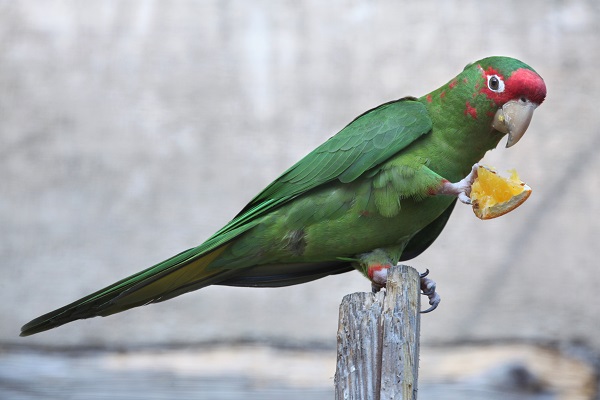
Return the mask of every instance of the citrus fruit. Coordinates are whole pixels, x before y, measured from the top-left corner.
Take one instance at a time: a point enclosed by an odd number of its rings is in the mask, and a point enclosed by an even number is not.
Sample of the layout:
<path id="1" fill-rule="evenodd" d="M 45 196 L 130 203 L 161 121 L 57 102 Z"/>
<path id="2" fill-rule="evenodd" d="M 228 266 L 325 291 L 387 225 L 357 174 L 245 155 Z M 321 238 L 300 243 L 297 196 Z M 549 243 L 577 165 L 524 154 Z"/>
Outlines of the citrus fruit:
<path id="1" fill-rule="evenodd" d="M 503 215 L 515 209 L 527 199 L 531 193 L 531 188 L 520 180 L 516 170 L 509 171 L 512 175 L 507 178 L 500 176 L 496 171 L 489 167 L 483 166 L 479 166 L 477 171 L 478 175 L 472 185 L 470 196 L 474 213 L 478 217 L 483 220 L 495 218 Z"/>

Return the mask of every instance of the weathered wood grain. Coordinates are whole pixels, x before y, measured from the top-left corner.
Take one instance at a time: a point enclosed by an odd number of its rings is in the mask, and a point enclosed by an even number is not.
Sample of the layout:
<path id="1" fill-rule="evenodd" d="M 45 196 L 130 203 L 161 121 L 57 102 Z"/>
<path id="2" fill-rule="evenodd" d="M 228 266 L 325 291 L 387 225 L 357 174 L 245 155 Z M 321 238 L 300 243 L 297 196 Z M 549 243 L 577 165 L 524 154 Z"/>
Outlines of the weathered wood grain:
<path id="1" fill-rule="evenodd" d="M 400 265 L 390 269 L 386 289 L 377 293 L 355 293 L 345 296 L 340 307 L 337 352 L 337 366 L 335 378 L 336 399 L 417 399 L 420 321 L 420 300 L 419 273 L 411 267 Z"/>

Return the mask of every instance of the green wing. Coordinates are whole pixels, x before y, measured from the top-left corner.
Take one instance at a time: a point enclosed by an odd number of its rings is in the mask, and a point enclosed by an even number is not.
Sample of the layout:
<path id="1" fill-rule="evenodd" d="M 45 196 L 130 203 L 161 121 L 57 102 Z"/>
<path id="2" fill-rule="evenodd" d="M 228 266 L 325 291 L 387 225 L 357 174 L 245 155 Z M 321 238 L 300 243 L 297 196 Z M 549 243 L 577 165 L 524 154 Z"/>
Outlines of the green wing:
<path id="1" fill-rule="evenodd" d="M 306 156 L 290 168 L 254 198 L 242 212 L 274 198 L 283 198 L 287 200 L 336 179 L 343 183 L 351 182 L 379 165 L 423 135 L 431 131 L 432 123 L 424 105 L 411 99 L 404 99 L 386 103 L 359 116 L 338 133 Z"/>
<path id="2" fill-rule="evenodd" d="M 196 249 L 206 246 L 202 251 L 208 251 L 230 240 L 239 234 L 254 226 L 253 221 L 297 197 L 324 184 L 337 180 L 343 183 L 348 183 L 373 170 L 394 155 L 401 151 L 421 136 L 431 132 L 432 122 L 423 104 L 411 98 L 407 98 L 383 104 L 360 115 L 334 136 L 318 147 L 286 171 L 260 193 L 229 223 Z"/>
<path id="3" fill-rule="evenodd" d="M 412 99 L 403 99 L 384 104 L 359 116 L 342 130 L 289 169 L 259 194 L 231 221 L 202 244 L 135 274 L 63 307 L 35 319 L 24 326 L 21 335 L 25 336 L 53 328 L 76 319 L 110 315 L 137 306 L 162 301 L 211 284 L 233 284 L 237 270 L 211 269 L 210 265 L 234 238 L 258 224 L 261 217 L 293 199 L 322 185 L 336 180 L 344 183 L 351 182 L 376 168 L 392 156 L 405 148 L 421 136 L 430 132 L 432 124 L 424 105 Z M 333 266 L 329 274 L 339 267 Z"/>

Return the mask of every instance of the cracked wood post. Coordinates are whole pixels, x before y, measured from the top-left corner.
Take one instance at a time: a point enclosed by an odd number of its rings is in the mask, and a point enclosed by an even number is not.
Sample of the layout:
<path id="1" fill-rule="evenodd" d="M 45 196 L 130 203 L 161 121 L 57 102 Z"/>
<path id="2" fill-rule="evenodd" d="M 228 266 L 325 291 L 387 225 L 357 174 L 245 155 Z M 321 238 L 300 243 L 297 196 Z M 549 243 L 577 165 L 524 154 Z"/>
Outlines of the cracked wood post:
<path id="1" fill-rule="evenodd" d="M 398 265 L 389 269 L 386 289 L 376 293 L 354 293 L 344 297 L 340 306 L 339 323 L 337 338 L 337 365 L 335 377 L 336 399 L 371 399 L 375 400 L 392 399 L 417 399 L 420 322 L 420 277 L 418 272 L 410 266 Z"/>

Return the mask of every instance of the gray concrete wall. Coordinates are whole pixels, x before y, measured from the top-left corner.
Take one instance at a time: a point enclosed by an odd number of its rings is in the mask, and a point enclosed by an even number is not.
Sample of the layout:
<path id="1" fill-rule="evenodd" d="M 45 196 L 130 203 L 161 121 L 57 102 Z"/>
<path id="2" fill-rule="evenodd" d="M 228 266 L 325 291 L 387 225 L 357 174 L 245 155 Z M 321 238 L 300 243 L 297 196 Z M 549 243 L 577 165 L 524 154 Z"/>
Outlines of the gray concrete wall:
<path id="1" fill-rule="evenodd" d="M 467 206 L 459 206 L 441 237 L 425 254 L 410 263 L 419 269 L 429 268 L 444 299 L 438 311 L 422 318 L 423 341 L 514 338 L 586 342 L 600 350 L 597 250 L 600 239 L 599 169 L 600 115 L 597 111 L 600 7 L 596 1 L 417 1 L 128 1 L 108 1 L 0 1 L 0 321 L 0 341 L 6 343 L 60 345 L 119 345 L 249 338 L 253 339 L 335 343 L 338 306 L 344 293 L 369 290 L 369 283 L 356 272 L 286 289 L 209 288 L 160 304 L 141 308 L 111 317 L 81 321 L 24 340 L 17 337 L 20 326 L 30 319 L 197 244 L 221 227 L 254 195 L 281 172 L 366 109 L 396 97 L 425 94 L 449 80 L 469 62 L 490 55 L 511 55 L 531 64 L 547 80 L 548 96 L 523 140 L 515 148 L 494 150 L 484 161 L 501 169 L 516 168 L 535 191 L 527 203 L 507 216 L 482 223 Z"/>

